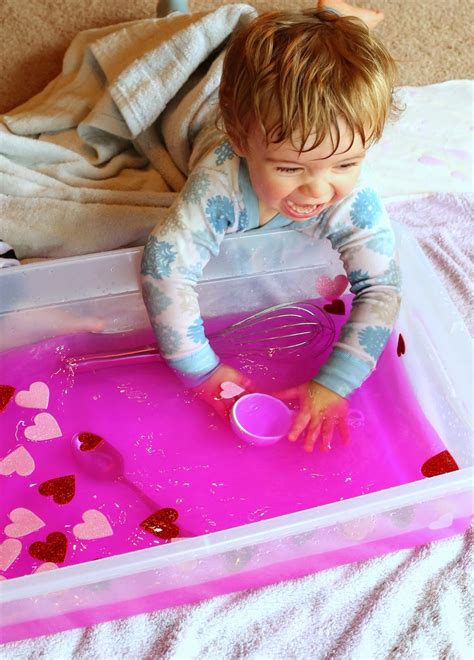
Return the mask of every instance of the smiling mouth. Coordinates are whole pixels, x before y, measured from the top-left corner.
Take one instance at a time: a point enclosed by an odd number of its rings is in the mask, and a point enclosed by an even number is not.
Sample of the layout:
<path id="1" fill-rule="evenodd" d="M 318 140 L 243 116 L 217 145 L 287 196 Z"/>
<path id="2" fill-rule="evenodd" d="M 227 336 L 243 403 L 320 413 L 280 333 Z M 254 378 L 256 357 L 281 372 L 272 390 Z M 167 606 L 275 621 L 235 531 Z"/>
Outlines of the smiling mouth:
<path id="1" fill-rule="evenodd" d="M 311 217 L 319 213 L 323 208 L 324 204 L 303 205 L 297 204 L 288 199 L 287 198 L 284 202 L 290 212 L 295 215 L 300 216 Z"/>

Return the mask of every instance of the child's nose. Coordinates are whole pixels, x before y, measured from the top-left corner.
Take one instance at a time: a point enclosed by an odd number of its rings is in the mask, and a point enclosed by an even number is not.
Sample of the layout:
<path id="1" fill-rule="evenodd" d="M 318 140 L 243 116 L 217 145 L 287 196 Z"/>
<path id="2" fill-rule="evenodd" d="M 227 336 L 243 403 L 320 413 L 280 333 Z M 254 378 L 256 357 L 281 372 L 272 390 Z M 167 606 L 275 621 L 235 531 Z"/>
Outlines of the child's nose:
<path id="1" fill-rule="evenodd" d="M 319 201 L 323 201 L 330 191 L 330 183 L 323 178 L 319 178 L 317 179 L 312 179 L 305 184 L 301 188 L 301 192 L 307 197 Z"/>

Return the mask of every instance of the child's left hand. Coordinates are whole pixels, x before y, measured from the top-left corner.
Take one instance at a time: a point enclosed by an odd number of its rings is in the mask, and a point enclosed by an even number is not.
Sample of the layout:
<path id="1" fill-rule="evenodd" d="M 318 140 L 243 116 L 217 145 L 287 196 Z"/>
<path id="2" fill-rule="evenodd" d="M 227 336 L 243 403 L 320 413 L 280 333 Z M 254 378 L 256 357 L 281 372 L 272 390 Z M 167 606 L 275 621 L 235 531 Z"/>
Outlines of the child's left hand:
<path id="1" fill-rule="evenodd" d="M 277 397 L 285 400 L 298 399 L 299 403 L 299 410 L 289 434 L 289 439 L 294 442 L 301 433 L 305 430 L 304 447 L 305 451 L 311 452 L 320 434 L 322 441 L 321 449 L 326 452 L 330 449 L 334 432 L 337 428 L 345 445 L 349 442 L 349 435 L 347 419 L 348 409 L 348 403 L 346 399 L 325 387 L 313 381 L 275 393 Z"/>

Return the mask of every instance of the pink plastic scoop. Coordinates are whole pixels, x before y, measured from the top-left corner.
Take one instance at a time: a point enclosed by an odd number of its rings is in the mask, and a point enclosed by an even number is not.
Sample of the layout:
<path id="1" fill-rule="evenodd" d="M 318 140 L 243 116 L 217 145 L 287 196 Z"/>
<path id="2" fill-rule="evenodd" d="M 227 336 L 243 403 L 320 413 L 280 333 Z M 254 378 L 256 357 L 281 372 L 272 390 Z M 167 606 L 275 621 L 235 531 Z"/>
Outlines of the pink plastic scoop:
<path id="1" fill-rule="evenodd" d="M 80 437 L 80 434 L 75 434 L 72 440 L 72 448 L 74 457 L 84 472 L 93 478 L 103 481 L 113 481 L 122 483 L 126 485 L 154 512 L 164 508 L 142 491 L 137 485 L 127 478 L 124 472 L 124 460 L 122 454 L 114 447 L 109 443 L 102 439 L 93 449 L 85 450 L 83 441 Z M 179 526 L 180 532 L 179 537 L 190 537 L 195 536 Z"/>

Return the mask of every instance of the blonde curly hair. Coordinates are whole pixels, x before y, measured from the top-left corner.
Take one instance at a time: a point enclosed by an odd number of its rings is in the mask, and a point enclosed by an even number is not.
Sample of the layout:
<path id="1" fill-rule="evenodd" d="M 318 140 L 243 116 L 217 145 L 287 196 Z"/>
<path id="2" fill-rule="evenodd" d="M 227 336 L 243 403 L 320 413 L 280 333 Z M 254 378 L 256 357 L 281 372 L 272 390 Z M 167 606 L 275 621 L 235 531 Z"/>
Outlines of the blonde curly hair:
<path id="1" fill-rule="evenodd" d="M 327 135 L 331 135 L 335 152 L 340 140 L 339 123 L 342 119 L 354 136 L 359 133 L 365 146 L 379 139 L 388 118 L 400 112 L 392 97 L 396 74 L 396 63 L 379 39 L 370 32 L 362 21 L 353 17 L 342 17 L 332 12 L 310 9 L 299 12 L 278 11 L 265 13 L 239 28 L 231 38 L 225 56 L 219 94 L 219 125 L 228 135 L 232 143 L 241 149 L 246 149 L 249 134 L 256 129 L 263 131 L 267 144 L 288 141 L 300 152 L 315 148 L 323 142 Z M 304 148 L 310 138 L 310 146 Z"/>

